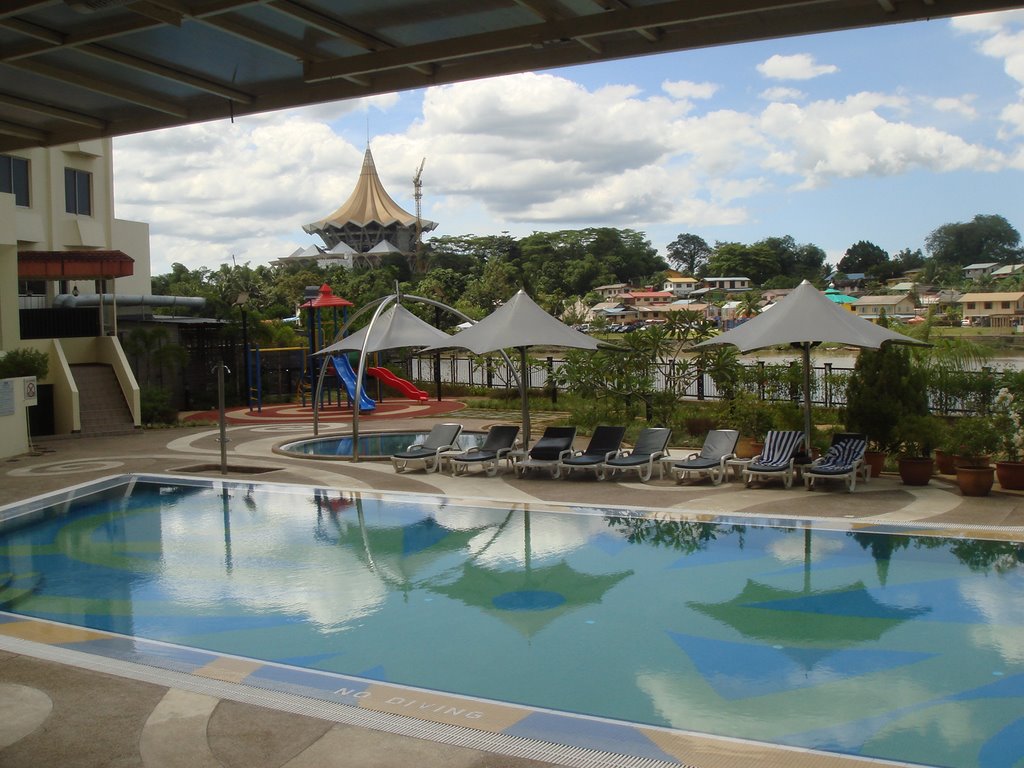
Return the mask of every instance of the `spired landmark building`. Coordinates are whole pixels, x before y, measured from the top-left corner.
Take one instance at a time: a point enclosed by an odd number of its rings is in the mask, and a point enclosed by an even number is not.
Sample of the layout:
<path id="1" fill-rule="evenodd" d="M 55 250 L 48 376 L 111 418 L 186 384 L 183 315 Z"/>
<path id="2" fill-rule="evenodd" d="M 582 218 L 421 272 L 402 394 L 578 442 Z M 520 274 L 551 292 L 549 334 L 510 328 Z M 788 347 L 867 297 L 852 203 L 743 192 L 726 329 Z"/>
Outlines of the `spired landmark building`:
<path id="1" fill-rule="evenodd" d="M 321 264 L 344 263 L 353 267 L 377 267 L 385 254 L 400 254 L 406 256 L 414 272 L 423 268 L 417 261 L 417 252 L 421 234 L 435 229 L 438 223 L 421 218 L 419 208 L 419 173 L 414 180 L 417 202 L 417 214 L 411 214 L 400 207 L 386 191 L 377 173 L 371 151 L 367 146 L 358 182 L 348 199 L 334 212 L 322 219 L 303 226 L 305 232 L 317 235 L 323 240 L 324 248 L 313 247 L 298 251 L 279 263 L 295 259 L 314 260 Z"/>

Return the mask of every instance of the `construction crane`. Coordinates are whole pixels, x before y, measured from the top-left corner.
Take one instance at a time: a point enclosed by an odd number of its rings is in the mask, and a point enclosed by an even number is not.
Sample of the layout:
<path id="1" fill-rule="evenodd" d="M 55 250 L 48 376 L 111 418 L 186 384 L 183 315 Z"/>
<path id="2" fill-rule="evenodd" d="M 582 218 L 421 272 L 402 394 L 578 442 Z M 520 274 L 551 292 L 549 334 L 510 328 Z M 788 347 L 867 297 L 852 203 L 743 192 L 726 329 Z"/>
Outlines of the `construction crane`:
<path id="1" fill-rule="evenodd" d="M 415 271 L 422 272 L 426 266 L 423 264 L 422 225 L 422 173 L 425 162 L 425 156 L 421 161 L 413 179 L 416 223 L 415 234 L 415 247 L 416 251 L 415 260 Z"/>

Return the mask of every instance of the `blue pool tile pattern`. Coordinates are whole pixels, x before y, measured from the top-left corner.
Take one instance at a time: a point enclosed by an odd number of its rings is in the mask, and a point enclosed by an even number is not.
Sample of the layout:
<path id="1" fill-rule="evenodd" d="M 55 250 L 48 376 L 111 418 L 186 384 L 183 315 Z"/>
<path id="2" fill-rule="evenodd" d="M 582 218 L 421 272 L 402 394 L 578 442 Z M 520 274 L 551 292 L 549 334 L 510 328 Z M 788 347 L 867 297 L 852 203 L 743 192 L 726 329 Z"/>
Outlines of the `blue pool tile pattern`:
<path id="1" fill-rule="evenodd" d="M 357 707 L 673 762 L 661 737 L 673 729 L 847 754 L 958 768 L 1020 765 L 1024 708 L 1024 548 L 1020 542 L 947 537 L 890 526 L 826 529 L 790 522 L 724 517 L 696 522 L 638 510 L 522 508 L 419 497 L 242 483 L 135 478 L 77 492 L 27 526 L 0 526 L 0 633 L 31 635 L 31 621 L 55 622 L 37 632 L 47 642 L 109 658 L 197 675 L 215 674 L 224 658 L 243 659 L 245 684 Z"/>

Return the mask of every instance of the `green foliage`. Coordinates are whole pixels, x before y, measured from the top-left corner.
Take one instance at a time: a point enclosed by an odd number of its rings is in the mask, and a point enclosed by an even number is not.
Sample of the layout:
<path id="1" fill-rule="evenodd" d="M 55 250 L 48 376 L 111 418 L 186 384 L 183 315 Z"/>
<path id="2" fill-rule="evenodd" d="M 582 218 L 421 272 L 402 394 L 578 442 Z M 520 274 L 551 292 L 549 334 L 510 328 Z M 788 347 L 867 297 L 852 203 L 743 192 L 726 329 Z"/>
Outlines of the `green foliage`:
<path id="1" fill-rule="evenodd" d="M 9 378 L 34 376 L 38 379 L 44 379 L 48 373 L 48 354 L 37 350 L 25 348 L 8 351 L 0 357 L 0 379 Z"/>
<path id="2" fill-rule="evenodd" d="M 739 389 L 729 398 L 722 401 L 722 410 L 721 419 L 723 427 L 739 430 L 741 436 L 762 440 L 768 431 L 774 428 L 775 424 L 774 411 L 770 404 L 763 401 L 753 393 L 746 390 Z"/>
<path id="3" fill-rule="evenodd" d="M 718 242 L 708 260 L 706 274 L 744 276 L 757 285 L 766 285 L 782 276 L 795 287 L 803 278 L 819 282 L 823 275 L 826 254 L 821 248 L 812 244 L 799 244 L 790 236 L 767 238 L 751 245 Z"/>
<path id="4" fill-rule="evenodd" d="M 1005 262 L 1016 258 L 1021 240 L 1018 231 L 1002 216 L 978 214 L 969 222 L 948 223 L 937 228 L 926 238 L 925 245 L 937 265 L 961 267 L 971 263 L 990 262 Z"/>
<path id="5" fill-rule="evenodd" d="M 677 236 L 666 248 L 670 263 L 674 268 L 687 274 L 693 276 L 699 272 L 703 273 L 704 268 L 712 252 L 711 248 L 705 240 L 699 236 L 694 234 L 685 233 Z"/>
<path id="6" fill-rule="evenodd" d="M 898 450 L 900 455 L 908 457 L 929 457 L 933 450 L 946 443 L 949 428 L 941 418 L 932 415 L 912 414 L 905 414 L 899 419 L 894 432 L 894 437 L 899 446 Z"/>
<path id="7" fill-rule="evenodd" d="M 143 424 L 174 424 L 177 420 L 177 410 L 171 406 L 169 393 L 162 388 L 149 386 L 140 387 L 141 420 Z"/>
<path id="8" fill-rule="evenodd" d="M 869 443 L 884 452 L 891 453 L 899 450 L 899 441 L 896 434 L 896 426 L 901 418 L 911 415 L 927 415 L 929 411 L 925 372 L 914 364 L 907 350 L 900 346 L 889 344 L 878 350 L 865 350 L 859 354 L 847 388 L 846 426 L 848 430 L 866 434 Z"/>
<path id="9" fill-rule="evenodd" d="M 978 463 L 982 457 L 989 457 L 998 451 L 1001 443 L 1001 436 L 993 420 L 986 416 L 969 416 L 956 419 L 947 442 L 947 449 L 955 455 L 960 456 Z"/>

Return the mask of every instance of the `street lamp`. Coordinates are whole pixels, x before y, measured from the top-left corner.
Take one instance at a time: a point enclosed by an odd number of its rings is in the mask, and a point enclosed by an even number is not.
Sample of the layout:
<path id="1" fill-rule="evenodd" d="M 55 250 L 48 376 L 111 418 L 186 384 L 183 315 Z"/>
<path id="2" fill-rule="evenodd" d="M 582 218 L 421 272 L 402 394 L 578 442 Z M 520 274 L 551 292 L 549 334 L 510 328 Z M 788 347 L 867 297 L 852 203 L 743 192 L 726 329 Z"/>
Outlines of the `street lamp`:
<path id="1" fill-rule="evenodd" d="M 252 399 L 249 344 L 248 339 L 247 312 L 245 306 L 249 299 L 249 294 L 245 291 L 241 291 L 232 305 L 239 307 L 241 311 L 244 355 L 244 380 L 246 391 L 246 399 L 248 410 L 252 413 Z"/>

